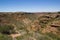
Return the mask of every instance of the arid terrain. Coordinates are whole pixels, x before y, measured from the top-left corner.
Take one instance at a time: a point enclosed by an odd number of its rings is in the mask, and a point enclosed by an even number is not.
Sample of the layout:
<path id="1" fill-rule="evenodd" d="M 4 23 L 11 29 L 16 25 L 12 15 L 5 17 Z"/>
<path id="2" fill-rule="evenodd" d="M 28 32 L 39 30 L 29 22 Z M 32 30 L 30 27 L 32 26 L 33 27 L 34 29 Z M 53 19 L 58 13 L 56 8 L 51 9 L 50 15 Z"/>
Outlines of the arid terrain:
<path id="1" fill-rule="evenodd" d="M 34 13 L 20 12 L 0 12 L 0 40 L 60 40 L 60 12 L 48 12 Z"/>

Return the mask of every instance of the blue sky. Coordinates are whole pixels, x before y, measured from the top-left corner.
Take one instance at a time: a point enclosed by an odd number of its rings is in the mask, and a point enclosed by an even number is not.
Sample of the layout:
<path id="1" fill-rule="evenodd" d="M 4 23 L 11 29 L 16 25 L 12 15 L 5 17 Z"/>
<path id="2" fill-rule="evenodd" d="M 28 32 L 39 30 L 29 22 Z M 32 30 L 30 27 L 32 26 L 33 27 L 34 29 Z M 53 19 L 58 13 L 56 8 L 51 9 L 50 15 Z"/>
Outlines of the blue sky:
<path id="1" fill-rule="evenodd" d="M 28 12 L 51 12 L 60 11 L 60 0 L 0 0 L 0 12 L 14 12 L 18 11 L 21 12 L 19 11 Z"/>

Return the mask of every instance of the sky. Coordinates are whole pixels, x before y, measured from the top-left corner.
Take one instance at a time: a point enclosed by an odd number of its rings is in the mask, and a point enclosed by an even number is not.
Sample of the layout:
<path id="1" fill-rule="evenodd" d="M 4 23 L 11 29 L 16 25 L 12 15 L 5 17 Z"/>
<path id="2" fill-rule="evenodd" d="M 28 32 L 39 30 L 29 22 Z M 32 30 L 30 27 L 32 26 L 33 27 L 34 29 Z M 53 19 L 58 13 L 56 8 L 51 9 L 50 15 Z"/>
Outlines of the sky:
<path id="1" fill-rule="evenodd" d="M 60 0 L 0 0 L 0 12 L 55 12 L 60 11 Z"/>

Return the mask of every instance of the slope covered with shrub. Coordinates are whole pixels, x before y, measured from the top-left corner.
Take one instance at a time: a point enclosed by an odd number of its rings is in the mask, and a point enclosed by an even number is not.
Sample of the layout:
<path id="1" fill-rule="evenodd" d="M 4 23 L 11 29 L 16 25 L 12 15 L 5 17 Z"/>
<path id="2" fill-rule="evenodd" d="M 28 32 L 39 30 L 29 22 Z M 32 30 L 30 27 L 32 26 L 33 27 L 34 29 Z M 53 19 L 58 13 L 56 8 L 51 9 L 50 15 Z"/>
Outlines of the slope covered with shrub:
<path id="1" fill-rule="evenodd" d="M 3 13 L 0 13 L 0 40 L 5 40 L 3 39 L 10 40 L 60 40 L 60 13 L 59 12 L 55 12 L 51 13 L 53 12 L 49 13 L 33 13 L 19 12 L 11 13 L 13 12 L 8 13 L 10 12 L 5 13 L 1 12 Z"/>

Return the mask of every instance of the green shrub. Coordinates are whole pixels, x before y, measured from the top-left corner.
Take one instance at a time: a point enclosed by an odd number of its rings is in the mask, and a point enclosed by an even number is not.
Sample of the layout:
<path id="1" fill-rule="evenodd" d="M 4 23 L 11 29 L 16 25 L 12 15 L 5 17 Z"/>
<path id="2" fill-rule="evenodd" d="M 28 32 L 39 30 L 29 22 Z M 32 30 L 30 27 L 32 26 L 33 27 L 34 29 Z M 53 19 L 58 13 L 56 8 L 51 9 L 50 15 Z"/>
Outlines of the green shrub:
<path id="1" fill-rule="evenodd" d="M 12 40 L 12 37 L 6 35 L 0 34 L 0 40 Z"/>
<path id="2" fill-rule="evenodd" d="M 14 27 L 10 25 L 2 25 L 4 26 L 0 26 L 0 33 L 6 34 L 10 34 L 15 32 L 14 29 Z"/>

